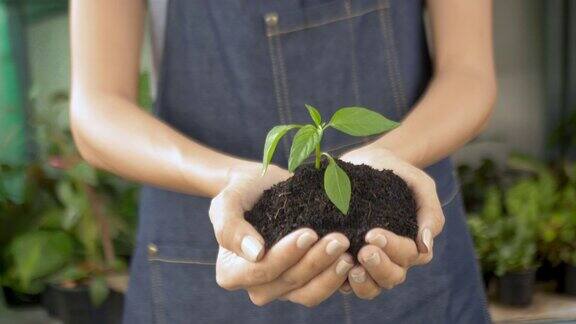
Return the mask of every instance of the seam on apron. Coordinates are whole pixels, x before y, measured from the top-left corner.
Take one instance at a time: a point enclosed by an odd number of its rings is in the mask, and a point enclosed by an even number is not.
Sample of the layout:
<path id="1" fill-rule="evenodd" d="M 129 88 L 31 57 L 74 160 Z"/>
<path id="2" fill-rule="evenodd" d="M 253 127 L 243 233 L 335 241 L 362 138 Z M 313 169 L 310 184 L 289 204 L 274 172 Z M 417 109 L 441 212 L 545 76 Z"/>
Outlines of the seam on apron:
<path id="1" fill-rule="evenodd" d="M 351 307 L 350 303 L 348 299 L 348 295 L 346 295 L 342 294 L 343 298 L 342 300 L 343 302 L 343 306 L 345 321 L 346 324 L 352 324 L 351 313 Z"/>
<path id="2" fill-rule="evenodd" d="M 443 208 L 453 202 L 454 200 L 458 195 L 460 190 L 460 186 L 459 183 L 456 183 L 453 188 L 452 191 L 448 197 L 445 201 L 441 203 L 441 207 Z"/>
<path id="3" fill-rule="evenodd" d="M 351 46 L 350 45 L 351 51 L 351 62 L 352 76 L 353 92 L 354 96 L 355 104 L 359 105 L 361 100 L 360 99 L 360 94 L 357 69 L 357 65 L 356 48 L 355 46 L 356 42 L 356 38 L 354 32 L 354 27 L 352 23 L 352 19 L 348 19 L 349 32 L 350 36 Z M 345 4 L 345 9 L 348 16 L 352 16 L 351 5 L 351 0 L 346 0 L 344 6 Z"/>
<path id="4" fill-rule="evenodd" d="M 148 259 L 150 260 L 148 261 L 162 262 L 166 263 L 183 264 L 184 264 L 204 265 L 209 266 L 215 266 L 215 262 L 211 262 L 198 260 L 186 259 L 177 259 L 167 258 L 153 257 Z"/>
<path id="5" fill-rule="evenodd" d="M 292 115 L 290 102 L 289 95 L 288 80 L 287 82 L 286 68 L 281 42 L 281 37 L 275 37 L 276 43 L 277 48 L 278 62 L 280 69 L 280 83 L 282 87 L 282 92 L 284 96 L 284 109 L 285 117 L 288 124 L 292 123 Z"/>
<path id="6" fill-rule="evenodd" d="M 269 31 L 267 36 L 275 36 L 287 34 L 304 30 L 314 28 L 333 23 L 365 15 L 366 14 L 377 11 L 380 11 L 388 8 L 387 2 L 386 0 L 385 5 L 378 5 L 377 7 L 361 11 L 354 14 L 348 14 L 344 16 L 339 17 L 330 19 L 313 24 L 306 25 L 301 27 L 291 29 L 283 31 L 275 30 L 277 31 Z"/>
<path id="7" fill-rule="evenodd" d="M 153 306 L 153 317 L 156 323 L 162 324 L 166 323 L 165 316 L 163 295 L 162 288 L 162 283 L 160 271 L 158 263 L 151 262 L 150 257 L 148 260 L 148 264 L 150 268 L 150 273 L 152 293 Z"/>
<path id="8" fill-rule="evenodd" d="M 406 106 L 406 102 L 398 68 L 398 62 L 396 50 L 396 44 L 393 30 L 392 19 L 389 11 L 380 10 L 379 14 L 381 30 L 384 38 L 384 48 L 386 55 L 386 60 L 389 71 L 388 75 L 392 90 L 398 119 L 402 117 Z"/>
<path id="9" fill-rule="evenodd" d="M 277 109 L 280 121 L 283 124 L 287 124 L 284 116 L 283 101 L 280 82 L 279 77 L 279 69 L 276 54 L 276 49 L 274 40 L 274 36 L 267 33 L 270 61 L 271 59 L 274 88 L 277 105 Z M 281 140 L 285 157 L 287 161 L 289 157 L 289 147 L 286 138 Z M 273 28 L 267 26 L 268 31 Z"/>

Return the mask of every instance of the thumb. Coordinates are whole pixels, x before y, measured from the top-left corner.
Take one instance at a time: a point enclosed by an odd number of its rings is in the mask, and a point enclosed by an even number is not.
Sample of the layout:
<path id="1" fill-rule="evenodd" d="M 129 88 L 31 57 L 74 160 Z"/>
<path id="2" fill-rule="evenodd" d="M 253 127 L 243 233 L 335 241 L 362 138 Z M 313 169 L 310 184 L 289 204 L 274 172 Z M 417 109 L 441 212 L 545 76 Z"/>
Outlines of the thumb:
<path id="1" fill-rule="evenodd" d="M 244 219 L 244 210 L 238 193 L 232 190 L 224 190 L 212 200 L 209 211 L 210 219 L 212 223 L 216 239 L 219 245 L 251 262 L 256 262 L 261 259 L 264 253 L 264 240 L 254 227 Z"/>

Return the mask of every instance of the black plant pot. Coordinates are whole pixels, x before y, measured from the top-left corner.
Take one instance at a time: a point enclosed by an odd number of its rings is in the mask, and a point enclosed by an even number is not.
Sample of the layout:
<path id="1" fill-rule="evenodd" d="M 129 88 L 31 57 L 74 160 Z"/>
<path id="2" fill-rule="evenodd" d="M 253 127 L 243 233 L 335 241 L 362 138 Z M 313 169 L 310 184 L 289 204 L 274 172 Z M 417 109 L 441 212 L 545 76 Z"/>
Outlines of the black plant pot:
<path id="1" fill-rule="evenodd" d="M 567 264 L 561 264 L 561 272 L 558 278 L 558 282 L 557 291 L 569 295 L 576 296 L 576 266 Z"/>
<path id="2" fill-rule="evenodd" d="M 512 306 L 527 306 L 531 304 L 534 290 L 535 276 L 535 271 L 534 269 L 516 272 L 510 272 L 505 274 L 499 278 L 498 294 L 498 298 L 501 303 Z"/>
<path id="3" fill-rule="evenodd" d="M 541 264 L 536 271 L 536 281 L 544 282 L 551 281 L 558 277 L 558 267 L 553 265 L 549 260 L 545 259 L 541 261 Z"/>
<path id="4" fill-rule="evenodd" d="M 58 300 L 57 302 L 58 295 L 57 288 L 52 284 L 48 284 L 45 289 L 41 296 L 41 301 L 42 305 L 45 309 L 49 316 L 55 318 L 59 318 L 59 313 L 60 311 L 58 307 Z"/>
<path id="5" fill-rule="evenodd" d="M 491 271 L 487 271 L 482 273 L 482 278 L 485 292 L 488 292 L 492 278 L 494 277 L 494 273 Z"/>
<path id="6" fill-rule="evenodd" d="M 100 323 L 112 324 L 121 323 L 122 319 L 123 305 L 123 294 L 111 290 L 108 297 L 99 307 L 95 307 L 91 302 L 89 295 L 88 288 L 84 286 L 73 288 L 65 288 L 54 285 L 52 287 L 54 291 L 56 305 L 56 312 L 59 318 L 65 324 L 102 324 Z"/>
<path id="7" fill-rule="evenodd" d="M 37 306 L 40 302 L 40 294 L 29 294 L 18 292 L 9 287 L 2 287 L 3 292 L 5 301 L 7 306 L 12 307 L 24 307 Z"/>

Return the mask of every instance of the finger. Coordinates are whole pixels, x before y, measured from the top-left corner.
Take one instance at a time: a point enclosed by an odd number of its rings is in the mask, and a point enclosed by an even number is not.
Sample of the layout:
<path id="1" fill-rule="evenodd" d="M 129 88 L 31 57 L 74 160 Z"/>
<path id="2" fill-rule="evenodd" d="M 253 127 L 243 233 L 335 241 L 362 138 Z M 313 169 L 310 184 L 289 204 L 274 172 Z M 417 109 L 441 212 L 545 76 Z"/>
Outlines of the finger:
<path id="1" fill-rule="evenodd" d="M 391 261 L 385 253 L 379 248 L 373 245 L 366 245 L 359 251 L 359 260 L 363 267 L 367 270 L 370 275 L 379 286 L 386 289 L 390 289 L 399 284 L 405 281 L 406 270 Z"/>
<path id="2" fill-rule="evenodd" d="M 282 274 L 276 279 L 270 282 L 250 288 L 249 293 L 251 300 L 257 305 L 263 305 L 283 295 L 289 291 L 302 287 L 311 280 L 333 264 L 349 247 L 349 241 L 343 234 L 337 233 L 332 233 L 327 235 L 318 242 L 293 266 Z"/>
<path id="3" fill-rule="evenodd" d="M 338 290 L 347 278 L 349 270 L 353 267 L 354 263 L 353 258 L 348 254 L 344 254 L 329 268 L 324 271 L 319 275 L 302 287 L 290 292 L 284 296 L 286 299 L 295 303 L 301 304 L 307 307 L 312 307 L 316 306 L 328 298 L 337 290 Z"/>
<path id="4" fill-rule="evenodd" d="M 365 237 L 365 241 L 370 244 L 380 247 L 393 262 L 405 268 L 410 267 L 416 261 L 419 256 L 418 250 L 416 244 L 413 239 L 396 235 L 396 234 L 381 228 L 374 228 L 367 233 Z"/>
<path id="5" fill-rule="evenodd" d="M 209 211 L 210 219 L 213 225 L 215 236 L 219 245 L 232 252 L 252 262 L 258 261 L 264 255 L 264 240 L 260 234 L 244 219 L 244 211 L 239 194 L 232 190 L 224 190 L 212 200 Z"/>
<path id="6" fill-rule="evenodd" d="M 378 285 L 368 274 L 365 269 L 361 266 L 355 266 L 349 273 L 348 277 L 348 281 L 353 291 L 358 298 L 370 300 L 376 297 L 381 293 L 381 289 Z"/>
<path id="7" fill-rule="evenodd" d="M 250 262 L 239 256 L 232 254 L 227 256 L 220 253 L 218 259 L 216 266 L 216 279 L 219 285 L 224 288 L 230 290 L 262 284 L 272 281 L 300 260 L 319 238 L 313 230 L 304 228 L 294 231 L 283 238 L 270 249 L 259 262 Z"/>

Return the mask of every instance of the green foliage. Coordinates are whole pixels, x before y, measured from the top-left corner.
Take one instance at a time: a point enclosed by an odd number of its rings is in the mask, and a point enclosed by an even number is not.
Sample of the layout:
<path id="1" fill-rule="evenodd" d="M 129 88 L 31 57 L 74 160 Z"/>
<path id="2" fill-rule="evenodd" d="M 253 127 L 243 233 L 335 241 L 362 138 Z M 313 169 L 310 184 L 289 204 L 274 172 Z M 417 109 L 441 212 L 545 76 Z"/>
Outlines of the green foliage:
<path id="1" fill-rule="evenodd" d="M 328 156 L 329 163 L 325 171 L 324 180 L 324 188 L 326 193 L 329 198 L 343 214 L 347 214 L 351 196 L 351 184 L 349 179 L 344 170 L 340 168 L 332 157 Z"/>
<path id="2" fill-rule="evenodd" d="M 294 172 L 297 167 L 312 153 L 319 144 L 322 134 L 315 126 L 311 125 L 306 125 L 301 128 L 298 131 L 295 135 L 291 146 L 290 155 L 288 163 L 288 168 L 290 172 Z"/>
<path id="3" fill-rule="evenodd" d="M 276 126 L 269 131 L 266 138 L 263 153 L 263 173 L 265 172 L 271 161 L 274 153 L 278 144 L 281 139 L 288 131 L 292 129 L 302 127 L 299 125 L 280 125 Z"/>
<path id="4" fill-rule="evenodd" d="M 29 232 L 15 238 L 9 246 L 7 252 L 8 256 L 13 262 L 14 266 L 8 275 L 16 279 L 16 289 L 26 292 L 36 292 L 38 286 L 35 281 L 51 274 L 60 269 L 73 259 L 74 245 L 74 241 L 70 235 L 61 231 L 54 231 L 38 230 L 40 231 Z"/>
<path id="5" fill-rule="evenodd" d="M 510 156 L 508 163 L 509 170 L 514 173 L 516 180 L 502 192 L 494 186 L 487 190 L 482 210 L 467 221 L 474 239 L 476 249 L 485 270 L 493 270 L 499 275 L 512 271 L 524 270 L 535 266 L 540 258 L 545 258 L 556 264 L 563 262 L 576 265 L 576 164 L 566 163 L 561 165 L 547 164 L 527 156 L 515 154 Z"/>
<path id="6" fill-rule="evenodd" d="M 106 281 L 103 276 L 97 276 L 90 281 L 89 286 L 89 294 L 92 304 L 96 306 L 99 306 L 105 301 L 109 294 L 109 289 Z"/>
<path id="7" fill-rule="evenodd" d="M 125 263 L 116 257 L 116 251 L 128 256 L 132 249 L 136 216 L 136 200 L 137 188 L 133 185 L 104 172 L 97 171 L 81 159 L 73 143 L 68 120 L 68 93 L 59 92 L 43 98 L 38 92 L 33 94 L 32 100 L 36 106 L 32 121 L 34 132 L 33 136 L 37 149 L 32 160 L 25 165 L 0 165 L 0 283 L 21 292 L 39 292 L 47 282 L 94 286 L 94 301 L 99 301 L 104 296 L 101 281 L 92 285 L 92 278 L 104 277 L 111 272 L 125 271 Z M 111 251 L 106 252 L 105 246 L 112 246 Z"/>
<path id="8" fill-rule="evenodd" d="M 378 113 L 362 107 L 345 107 L 347 108 L 342 108 L 335 112 L 330 121 L 329 125 L 340 131 L 353 136 L 367 136 L 382 133 L 394 129 L 401 124 L 390 120 Z"/>
<path id="9" fill-rule="evenodd" d="M 348 212 L 351 193 L 350 180 L 344 171 L 340 168 L 329 154 L 321 151 L 320 145 L 324 131 L 330 126 L 352 136 L 365 136 L 383 133 L 396 127 L 400 124 L 390 120 L 378 113 L 362 107 L 348 107 L 342 108 L 335 112 L 329 123 L 323 123 L 320 112 L 314 107 L 310 105 L 305 105 L 314 124 L 302 125 L 281 125 L 273 127 L 267 135 L 263 152 L 263 173 L 265 172 L 271 161 L 279 140 L 291 129 L 300 128 L 293 138 L 288 164 L 289 171 L 293 172 L 315 151 L 315 168 L 320 170 L 322 154 L 326 156 L 329 162 L 324 175 L 324 189 L 331 202 L 344 214 Z"/>

